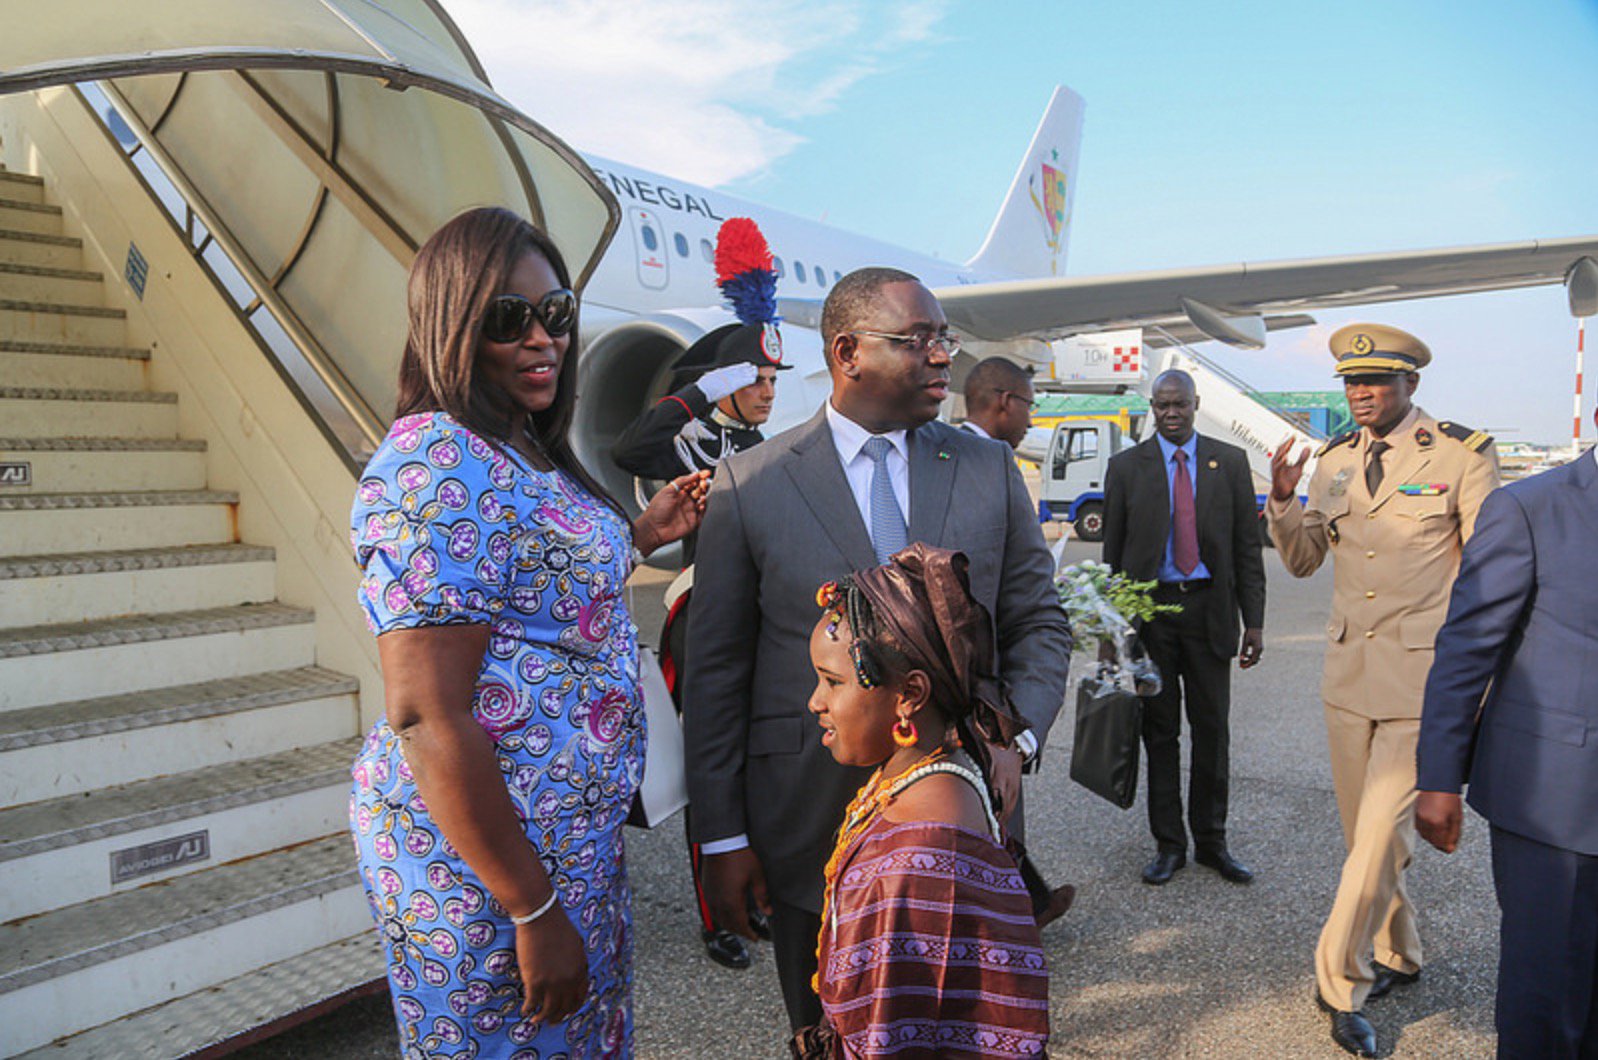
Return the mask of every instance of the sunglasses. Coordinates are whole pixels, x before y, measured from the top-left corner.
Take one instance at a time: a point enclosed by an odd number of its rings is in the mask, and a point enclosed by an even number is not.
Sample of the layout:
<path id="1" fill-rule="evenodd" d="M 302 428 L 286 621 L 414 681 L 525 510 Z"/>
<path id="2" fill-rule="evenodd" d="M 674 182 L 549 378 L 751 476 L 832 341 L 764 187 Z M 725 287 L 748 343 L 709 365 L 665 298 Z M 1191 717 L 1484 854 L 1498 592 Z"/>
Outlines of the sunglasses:
<path id="1" fill-rule="evenodd" d="M 547 293 L 535 303 L 520 295 L 508 294 L 497 296 L 489 304 L 482 323 L 482 332 L 485 338 L 494 343 L 518 343 L 525 339 L 535 320 L 543 327 L 547 335 L 553 339 L 569 334 L 577 323 L 577 296 L 569 289 L 560 288 Z"/>

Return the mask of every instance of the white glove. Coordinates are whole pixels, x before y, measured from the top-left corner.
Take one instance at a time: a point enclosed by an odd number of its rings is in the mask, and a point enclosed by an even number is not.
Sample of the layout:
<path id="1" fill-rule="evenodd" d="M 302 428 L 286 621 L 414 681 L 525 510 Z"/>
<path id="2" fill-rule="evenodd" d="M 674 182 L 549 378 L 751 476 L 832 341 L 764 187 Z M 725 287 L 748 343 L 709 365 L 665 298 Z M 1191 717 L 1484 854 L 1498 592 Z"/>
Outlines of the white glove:
<path id="1" fill-rule="evenodd" d="M 699 378 L 696 384 L 709 402 L 715 403 L 739 390 L 756 382 L 758 378 L 758 368 L 751 362 L 739 362 L 709 371 Z"/>

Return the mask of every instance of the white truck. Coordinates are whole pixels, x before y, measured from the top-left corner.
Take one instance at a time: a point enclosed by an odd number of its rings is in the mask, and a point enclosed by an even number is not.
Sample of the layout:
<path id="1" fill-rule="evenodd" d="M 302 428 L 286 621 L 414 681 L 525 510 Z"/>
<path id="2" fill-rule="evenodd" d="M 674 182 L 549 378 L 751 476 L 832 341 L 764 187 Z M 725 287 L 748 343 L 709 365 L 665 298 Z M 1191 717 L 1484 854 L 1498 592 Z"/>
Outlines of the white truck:
<path id="1" fill-rule="evenodd" d="M 1238 445 L 1247 453 L 1261 508 L 1269 488 L 1271 452 L 1285 438 L 1292 437 L 1295 448 L 1308 446 L 1313 453 L 1324 440 L 1252 397 L 1248 386 L 1190 348 L 1173 346 L 1161 352 L 1156 370 L 1142 374 L 1136 388 L 1147 398 L 1154 378 L 1168 369 L 1182 369 L 1194 377 L 1199 398 L 1195 427 L 1199 433 Z M 1092 543 L 1103 539 L 1103 487 L 1108 461 L 1114 454 L 1134 443 L 1114 421 L 1081 420 L 1062 422 L 1055 427 L 1041 467 L 1040 517 L 1070 522 L 1076 537 Z M 1145 417 L 1140 440 L 1150 437 L 1154 429 L 1152 417 Z M 1312 454 L 1300 487 L 1307 485 L 1315 462 Z"/>

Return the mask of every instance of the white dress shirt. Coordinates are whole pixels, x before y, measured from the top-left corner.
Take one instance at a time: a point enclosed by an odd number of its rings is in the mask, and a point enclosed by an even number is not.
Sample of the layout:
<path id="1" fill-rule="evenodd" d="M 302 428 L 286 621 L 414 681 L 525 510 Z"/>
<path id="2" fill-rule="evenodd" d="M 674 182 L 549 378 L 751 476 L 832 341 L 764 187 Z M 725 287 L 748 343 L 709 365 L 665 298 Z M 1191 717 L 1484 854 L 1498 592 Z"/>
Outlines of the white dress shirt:
<path id="1" fill-rule="evenodd" d="M 868 532 L 871 525 L 870 496 L 874 464 L 861 450 L 874 435 L 836 410 L 829 400 L 824 407 L 832 438 L 852 494 Z M 895 498 L 907 525 L 910 511 L 907 432 L 902 429 L 881 434 L 893 446 L 885 461 Z"/>

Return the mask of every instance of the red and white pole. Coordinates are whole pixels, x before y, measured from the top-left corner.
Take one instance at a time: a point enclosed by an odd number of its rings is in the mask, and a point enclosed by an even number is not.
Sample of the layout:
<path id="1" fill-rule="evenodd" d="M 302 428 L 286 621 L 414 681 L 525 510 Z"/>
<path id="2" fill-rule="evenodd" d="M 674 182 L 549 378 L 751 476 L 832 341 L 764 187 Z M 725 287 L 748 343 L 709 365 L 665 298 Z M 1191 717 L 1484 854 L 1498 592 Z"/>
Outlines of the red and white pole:
<path id="1" fill-rule="evenodd" d="M 1578 318 L 1577 352 L 1574 401 L 1574 412 L 1572 444 L 1572 459 L 1579 457 L 1581 450 L 1584 357 L 1585 318 Z"/>

